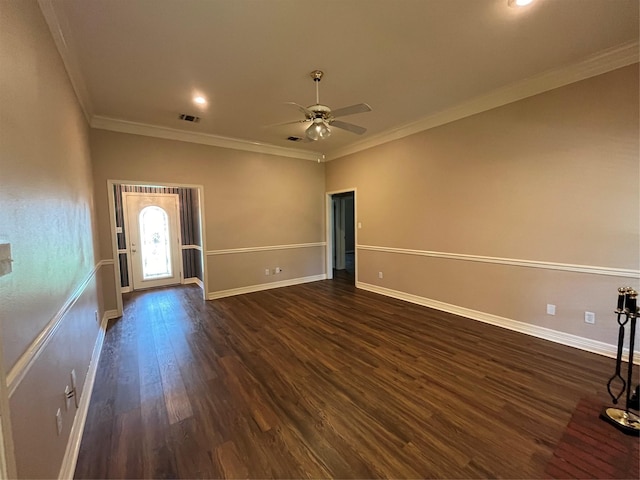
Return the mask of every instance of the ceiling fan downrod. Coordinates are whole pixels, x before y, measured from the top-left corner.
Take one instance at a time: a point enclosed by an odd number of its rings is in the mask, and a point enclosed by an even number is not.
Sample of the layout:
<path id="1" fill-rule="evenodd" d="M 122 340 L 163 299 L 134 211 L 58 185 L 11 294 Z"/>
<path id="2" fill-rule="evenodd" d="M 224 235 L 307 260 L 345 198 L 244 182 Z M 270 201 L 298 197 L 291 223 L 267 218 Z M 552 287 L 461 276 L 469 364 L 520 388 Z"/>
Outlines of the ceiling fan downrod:
<path id="1" fill-rule="evenodd" d="M 320 105 L 319 96 L 319 83 L 323 76 L 323 72 L 319 70 L 315 70 L 310 73 L 310 75 L 316 85 L 316 104 L 310 108 L 314 115 L 311 125 L 306 129 L 305 134 L 312 141 L 322 140 L 328 138 L 331 134 L 326 116 L 327 112 L 330 113 L 327 107 Z M 313 107 L 317 107 L 315 111 Z"/>
<path id="2" fill-rule="evenodd" d="M 311 78 L 315 81 L 316 87 L 316 104 L 319 104 L 319 83 L 321 80 L 323 76 L 323 72 L 319 70 L 315 70 L 310 73 Z"/>

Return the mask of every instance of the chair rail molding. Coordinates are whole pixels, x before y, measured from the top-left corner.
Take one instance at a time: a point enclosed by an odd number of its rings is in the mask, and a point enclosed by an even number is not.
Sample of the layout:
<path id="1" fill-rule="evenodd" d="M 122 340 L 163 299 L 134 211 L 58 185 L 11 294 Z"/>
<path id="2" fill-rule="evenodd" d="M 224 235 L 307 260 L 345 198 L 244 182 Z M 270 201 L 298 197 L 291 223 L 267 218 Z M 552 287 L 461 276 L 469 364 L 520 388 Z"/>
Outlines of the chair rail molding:
<path id="1" fill-rule="evenodd" d="M 326 242 L 313 242 L 311 243 L 288 244 L 268 246 L 246 247 L 241 248 L 223 249 L 206 251 L 206 256 L 221 255 L 234 254 L 267 251 L 271 251 L 293 249 L 317 247 L 322 247 L 326 246 Z"/>
<path id="2" fill-rule="evenodd" d="M 112 264 L 113 260 L 100 260 L 77 286 L 62 306 L 33 341 L 8 372 L 6 380 L 9 398 L 13 395 L 22 381 L 61 325 L 64 318 L 84 292 L 87 286 L 95 277 L 98 270 L 104 265 Z"/>
<path id="3" fill-rule="evenodd" d="M 400 248 L 379 246 L 363 245 L 357 245 L 355 249 L 370 251 L 419 256 L 485 263 L 544 269 L 549 270 L 554 270 L 601 275 L 638 279 L 640 276 L 640 270 L 635 270 L 612 267 L 597 266 L 551 262 L 534 260 L 519 259 L 474 255 Z"/>

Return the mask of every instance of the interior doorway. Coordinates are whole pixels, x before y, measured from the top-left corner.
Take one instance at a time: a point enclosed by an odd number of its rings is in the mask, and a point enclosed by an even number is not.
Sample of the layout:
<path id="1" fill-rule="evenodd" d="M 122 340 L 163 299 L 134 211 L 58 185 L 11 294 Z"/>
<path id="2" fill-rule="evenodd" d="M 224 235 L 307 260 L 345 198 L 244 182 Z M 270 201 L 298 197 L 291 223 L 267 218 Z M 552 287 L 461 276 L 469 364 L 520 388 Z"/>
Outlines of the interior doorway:
<path id="1" fill-rule="evenodd" d="M 3 438 L 2 418 L 0 413 L 0 480 L 4 480 L 8 478 L 8 475 L 6 467 L 5 454 L 5 448 Z"/>
<path id="2" fill-rule="evenodd" d="M 9 398 L 5 371 L 3 365 L 3 359 L 2 347 L 0 344 L 0 480 L 10 479 L 16 477 L 16 468 L 12 437 L 12 431 L 10 423 Z"/>
<path id="3" fill-rule="evenodd" d="M 128 213 L 124 203 L 124 195 L 134 193 L 152 196 L 169 194 L 178 196 L 177 230 L 179 242 L 179 248 L 172 251 L 178 252 L 179 264 L 172 272 L 181 272 L 174 283 L 195 284 L 201 288 L 203 299 L 207 299 L 208 285 L 208 275 L 205 254 L 206 239 L 204 186 L 197 185 L 165 183 L 161 185 L 143 181 L 107 180 L 109 212 L 113 258 L 113 274 L 117 290 L 115 298 L 117 315 L 121 315 L 123 310 L 122 294 L 133 290 L 132 267 L 129 237 Z"/>
<path id="4" fill-rule="evenodd" d="M 356 194 L 355 189 L 329 193 L 327 200 L 328 226 L 327 251 L 328 263 L 327 261 L 328 279 L 338 275 L 342 278 L 348 278 L 352 283 L 356 282 L 357 271 L 356 258 Z"/>

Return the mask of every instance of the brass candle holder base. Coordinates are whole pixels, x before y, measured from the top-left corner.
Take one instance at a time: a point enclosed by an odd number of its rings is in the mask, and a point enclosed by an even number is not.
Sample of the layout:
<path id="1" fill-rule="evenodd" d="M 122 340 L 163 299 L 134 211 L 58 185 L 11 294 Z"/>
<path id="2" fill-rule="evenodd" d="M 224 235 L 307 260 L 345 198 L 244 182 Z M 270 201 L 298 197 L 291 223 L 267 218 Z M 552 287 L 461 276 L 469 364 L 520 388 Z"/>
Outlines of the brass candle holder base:
<path id="1" fill-rule="evenodd" d="M 632 412 L 618 408 L 606 408 L 600 413 L 600 418 L 610 423 L 624 433 L 629 435 L 640 436 L 640 417 Z"/>
<path id="2" fill-rule="evenodd" d="M 640 387 L 636 384 L 635 391 L 632 382 L 635 378 L 633 374 L 633 361 L 637 319 L 640 315 L 640 309 L 637 301 L 638 293 L 630 287 L 619 287 L 618 292 L 618 302 L 615 312 L 619 329 L 615 373 L 607 383 L 607 389 L 613 403 L 617 404 L 621 397 L 625 396 L 624 408 L 604 408 L 600 415 L 601 418 L 626 434 L 640 436 L 640 417 L 629 410 L 638 408 L 640 392 Z M 625 328 L 626 324 L 630 324 L 629 346 L 629 353 L 627 363 L 627 380 L 622 377 L 622 358 L 625 335 Z"/>

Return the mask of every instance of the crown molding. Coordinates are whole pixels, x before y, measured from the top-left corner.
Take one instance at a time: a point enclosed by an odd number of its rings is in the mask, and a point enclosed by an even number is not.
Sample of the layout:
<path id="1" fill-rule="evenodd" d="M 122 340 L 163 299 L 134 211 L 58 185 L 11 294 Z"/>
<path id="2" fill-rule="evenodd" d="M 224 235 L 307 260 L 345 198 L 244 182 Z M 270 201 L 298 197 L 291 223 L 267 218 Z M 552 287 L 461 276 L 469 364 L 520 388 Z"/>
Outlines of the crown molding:
<path id="1" fill-rule="evenodd" d="M 53 0 L 38 0 L 38 4 L 51 33 L 55 44 L 62 60 L 73 89 L 87 122 L 90 123 L 93 109 L 92 105 L 77 58 L 73 53 L 75 51 L 69 34 L 65 38 L 64 31 L 68 31 L 68 28 L 60 22 L 58 15 L 56 14 Z"/>
<path id="2" fill-rule="evenodd" d="M 577 63 L 552 70 L 506 86 L 429 116 L 377 134 L 348 146 L 325 152 L 305 151 L 245 140 L 133 122 L 107 117 L 93 115 L 93 108 L 75 52 L 71 36 L 63 34 L 69 30 L 57 14 L 54 0 L 37 0 L 64 65 L 81 108 L 88 123 L 94 128 L 182 141 L 234 149 L 324 162 L 336 159 L 485 111 L 629 65 L 639 62 L 640 47 L 638 41 L 629 42 L 600 52 Z"/>
<path id="3" fill-rule="evenodd" d="M 323 158 L 322 152 L 304 151 L 262 143 L 198 132 L 192 132 L 166 127 L 134 122 L 102 116 L 94 115 L 89 124 L 93 128 L 173 140 L 239 150 L 316 161 L 320 162 Z"/>
<path id="4" fill-rule="evenodd" d="M 372 136 L 362 141 L 326 153 L 326 161 L 334 160 L 367 149 L 479 113 L 529 97 L 633 64 L 639 62 L 639 41 L 633 41 L 600 52 L 577 63 L 552 70 L 500 88 L 489 93 L 445 110 L 393 129 Z"/>

